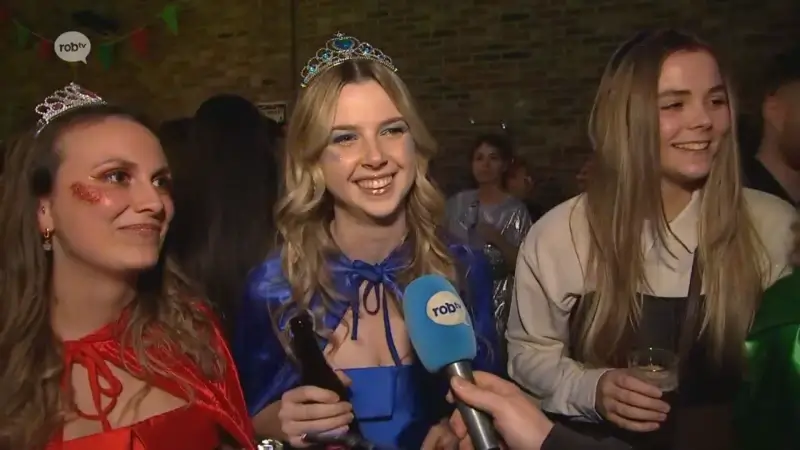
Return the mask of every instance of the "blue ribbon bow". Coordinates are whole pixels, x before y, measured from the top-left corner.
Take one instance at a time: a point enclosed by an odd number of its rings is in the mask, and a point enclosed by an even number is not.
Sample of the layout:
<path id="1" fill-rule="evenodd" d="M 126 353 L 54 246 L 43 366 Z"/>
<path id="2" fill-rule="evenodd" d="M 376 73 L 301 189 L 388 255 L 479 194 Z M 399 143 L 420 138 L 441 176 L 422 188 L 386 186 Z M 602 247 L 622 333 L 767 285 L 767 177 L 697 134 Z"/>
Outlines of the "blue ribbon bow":
<path id="1" fill-rule="evenodd" d="M 376 315 L 383 311 L 383 316 L 385 335 L 395 365 L 400 365 L 401 361 L 392 337 L 388 303 L 387 291 L 398 300 L 402 301 L 402 292 L 397 283 L 397 274 L 408 267 L 399 251 L 395 251 L 385 260 L 378 264 L 370 264 L 361 260 L 352 261 L 341 255 L 332 265 L 332 272 L 334 277 L 343 276 L 345 283 L 345 287 L 348 291 L 349 306 L 352 310 L 353 322 L 351 333 L 351 339 L 355 341 L 358 337 L 359 316 L 362 309 L 369 315 Z M 368 300 L 373 292 L 376 300 L 371 308 Z M 359 296 L 359 290 L 363 284 L 364 288 L 363 293 Z"/>

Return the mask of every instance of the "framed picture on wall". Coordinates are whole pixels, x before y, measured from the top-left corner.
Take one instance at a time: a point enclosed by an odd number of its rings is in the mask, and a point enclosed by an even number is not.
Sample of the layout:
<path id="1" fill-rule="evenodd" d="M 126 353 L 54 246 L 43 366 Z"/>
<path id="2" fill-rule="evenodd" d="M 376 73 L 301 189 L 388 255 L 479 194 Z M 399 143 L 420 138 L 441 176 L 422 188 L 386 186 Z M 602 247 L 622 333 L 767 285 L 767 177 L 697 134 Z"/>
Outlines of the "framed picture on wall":
<path id="1" fill-rule="evenodd" d="M 257 102 L 256 105 L 263 115 L 273 120 L 279 124 L 285 124 L 286 120 L 288 102 L 280 101 L 277 102 Z"/>

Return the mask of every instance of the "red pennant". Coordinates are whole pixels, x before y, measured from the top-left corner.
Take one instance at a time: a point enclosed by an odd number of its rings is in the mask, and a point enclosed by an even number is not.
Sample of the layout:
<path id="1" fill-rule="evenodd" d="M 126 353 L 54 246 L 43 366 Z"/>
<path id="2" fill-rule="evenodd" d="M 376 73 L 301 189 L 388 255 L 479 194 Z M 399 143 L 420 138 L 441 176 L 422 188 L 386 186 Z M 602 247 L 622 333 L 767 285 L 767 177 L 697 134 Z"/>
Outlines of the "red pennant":
<path id="1" fill-rule="evenodd" d="M 2 23 L 6 22 L 10 19 L 11 15 L 9 10 L 5 7 L 1 5 L 0 6 L 0 23 Z"/>
<path id="2" fill-rule="evenodd" d="M 140 57 L 146 57 L 148 52 L 148 34 L 146 28 L 142 28 L 137 30 L 131 34 L 131 43 L 134 50 Z"/>
<path id="3" fill-rule="evenodd" d="M 40 39 L 38 43 L 37 52 L 40 58 L 47 60 L 51 58 L 54 53 L 54 42 L 44 39 Z"/>

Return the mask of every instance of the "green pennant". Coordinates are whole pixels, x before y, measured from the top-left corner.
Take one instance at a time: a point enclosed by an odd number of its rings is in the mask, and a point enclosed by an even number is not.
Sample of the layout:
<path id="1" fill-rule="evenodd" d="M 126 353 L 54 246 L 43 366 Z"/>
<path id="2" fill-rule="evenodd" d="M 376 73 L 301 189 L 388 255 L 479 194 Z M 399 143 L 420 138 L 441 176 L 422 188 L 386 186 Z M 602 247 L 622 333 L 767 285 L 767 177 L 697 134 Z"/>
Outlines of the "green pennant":
<path id="1" fill-rule="evenodd" d="M 114 58 L 114 43 L 103 43 L 98 46 L 98 57 L 101 63 L 106 70 L 110 68 L 113 62 Z"/>
<path id="2" fill-rule="evenodd" d="M 17 46 L 20 48 L 25 48 L 29 42 L 31 35 L 31 31 L 27 28 L 15 20 L 14 22 Z"/>
<path id="3" fill-rule="evenodd" d="M 175 3 L 171 3 L 166 5 L 160 14 L 160 17 L 164 22 L 166 26 L 173 35 L 178 35 L 178 7 Z"/>

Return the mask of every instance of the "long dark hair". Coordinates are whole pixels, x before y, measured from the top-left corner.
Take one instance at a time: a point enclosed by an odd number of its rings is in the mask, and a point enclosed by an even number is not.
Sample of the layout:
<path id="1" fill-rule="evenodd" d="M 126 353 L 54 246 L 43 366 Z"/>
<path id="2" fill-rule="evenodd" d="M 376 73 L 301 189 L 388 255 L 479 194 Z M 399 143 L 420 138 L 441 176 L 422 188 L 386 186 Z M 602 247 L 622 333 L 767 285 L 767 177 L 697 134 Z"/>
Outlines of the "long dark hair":
<path id="1" fill-rule="evenodd" d="M 191 129 L 192 118 L 184 117 L 167 121 L 161 124 L 158 130 L 158 135 L 165 153 L 169 162 L 170 166 L 177 167 L 184 169 L 192 163 L 192 153 L 188 150 L 189 136 Z M 176 183 L 181 181 L 175 179 L 176 174 L 173 174 L 173 179 Z M 182 174 L 186 170 L 181 170 Z"/>
<path id="2" fill-rule="evenodd" d="M 273 208 L 277 198 L 278 170 L 274 155 L 276 137 L 255 105 L 243 98 L 231 95 L 220 95 L 209 99 L 201 105 L 189 126 L 188 140 L 182 151 L 189 152 L 192 163 L 173 168 L 176 176 L 175 189 L 176 216 L 170 231 L 168 249 L 189 277 L 196 281 L 223 320 L 225 331 L 229 336 L 231 319 L 240 298 L 248 272 L 266 256 L 274 245 L 275 238 Z"/>

